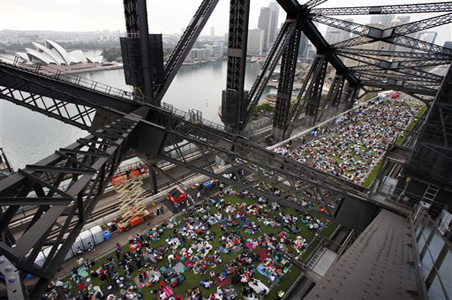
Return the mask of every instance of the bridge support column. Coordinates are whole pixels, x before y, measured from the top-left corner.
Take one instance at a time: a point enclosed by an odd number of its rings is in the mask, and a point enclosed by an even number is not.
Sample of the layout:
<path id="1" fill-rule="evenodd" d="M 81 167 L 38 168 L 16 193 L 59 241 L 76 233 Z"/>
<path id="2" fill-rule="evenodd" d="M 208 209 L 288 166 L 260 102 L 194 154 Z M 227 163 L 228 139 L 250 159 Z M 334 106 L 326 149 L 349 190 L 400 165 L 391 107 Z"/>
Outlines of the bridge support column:
<path id="1" fill-rule="evenodd" d="M 281 70 L 278 87 L 276 106 L 273 122 L 273 130 L 272 135 L 275 142 L 277 142 L 287 138 L 286 131 L 288 123 L 288 119 L 291 102 L 294 79 L 297 63 L 298 51 L 302 29 L 297 28 L 293 33 L 283 53 L 281 65 Z"/>
<path id="2" fill-rule="evenodd" d="M 339 110 L 339 106 L 343 97 L 344 77 L 340 74 L 336 74 L 332 82 L 328 93 L 325 100 L 324 102 L 323 100 L 318 119 L 319 122 L 329 118 L 338 114 Z"/>
<path id="3" fill-rule="evenodd" d="M 155 172 L 154 169 L 154 164 L 150 165 L 148 165 L 150 180 L 151 185 L 151 189 L 154 195 L 158 193 L 157 177 Z"/>
<path id="4" fill-rule="evenodd" d="M 248 35 L 249 7 L 250 3 L 248 0 L 230 0 L 230 11 L 228 45 L 228 58 L 227 79 L 226 88 L 223 92 L 222 96 L 221 119 L 225 125 L 226 129 L 232 131 L 236 131 L 240 128 L 246 113 L 245 99 L 247 98 L 247 94 L 244 90 L 247 45 Z"/>
<path id="5" fill-rule="evenodd" d="M 321 98 L 323 87 L 324 82 L 326 74 L 327 65 L 328 63 L 324 55 L 320 55 L 318 54 L 315 61 L 316 63 L 314 72 L 313 77 L 307 90 L 305 98 L 306 104 L 306 108 L 305 112 L 306 116 L 305 120 L 305 124 L 309 126 L 313 126 L 317 123 L 317 119 Z"/>

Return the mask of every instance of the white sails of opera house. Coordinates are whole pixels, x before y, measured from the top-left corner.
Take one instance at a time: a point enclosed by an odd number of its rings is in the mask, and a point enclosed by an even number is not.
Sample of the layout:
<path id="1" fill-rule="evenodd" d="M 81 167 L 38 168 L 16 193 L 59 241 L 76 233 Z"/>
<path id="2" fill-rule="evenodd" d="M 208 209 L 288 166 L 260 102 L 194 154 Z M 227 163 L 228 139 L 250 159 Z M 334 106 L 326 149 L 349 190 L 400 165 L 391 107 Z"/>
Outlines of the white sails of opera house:
<path id="1" fill-rule="evenodd" d="M 47 65 L 71 65 L 85 63 L 102 63 L 103 58 L 102 55 L 96 56 L 91 58 L 85 56 L 81 50 L 76 50 L 68 52 L 61 46 L 55 42 L 50 40 L 45 40 L 44 45 L 38 43 L 32 42 L 35 49 L 25 48 L 25 52 L 17 52 L 16 54 L 21 58 L 27 62 L 40 64 Z"/>

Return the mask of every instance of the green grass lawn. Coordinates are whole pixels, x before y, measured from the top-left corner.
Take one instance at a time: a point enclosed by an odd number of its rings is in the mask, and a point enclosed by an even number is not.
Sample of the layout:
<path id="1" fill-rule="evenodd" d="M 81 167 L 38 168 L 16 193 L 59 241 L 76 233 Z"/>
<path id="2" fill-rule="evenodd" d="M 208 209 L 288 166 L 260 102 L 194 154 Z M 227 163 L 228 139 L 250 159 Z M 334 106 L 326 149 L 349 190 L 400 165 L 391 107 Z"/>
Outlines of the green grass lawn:
<path id="1" fill-rule="evenodd" d="M 173 288 L 174 295 L 180 294 L 184 296 L 188 289 L 195 287 L 199 287 L 204 297 L 208 297 L 212 293 L 216 291 L 216 285 L 210 289 L 206 289 L 200 286 L 200 281 L 204 279 L 208 278 L 210 270 L 218 274 L 224 270 L 224 266 L 229 262 L 236 259 L 244 250 L 243 249 L 237 253 L 231 252 L 227 254 L 221 252 L 222 264 L 218 266 L 214 269 L 210 267 L 206 270 L 206 274 L 195 274 L 191 271 L 187 270 L 184 274 L 185 278 L 183 284 Z M 266 299 L 272 299 L 276 298 L 276 293 L 280 290 L 287 290 L 293 284 L 300 274 L 301 271 L 292 266 L 284 276 L 280 278 L 275 288 L 267 295 Z M 262 222 L 258 221 L 257 216 L 249 216 L 248 221 L 253 221 L 259 224 L 261 229 L 260 233 L 250 234 L 241 229 L 229 229 L 240 233 L 245 239 L 250 238 L 255 238 L 265 233 L 270 234 L 277 234 L 284 229 L 267 227 Z M 292 240 L 299 235 L 304 237 L 309 243 L 314 239 L 315 233 L 305 227 L 299 218 L 297 225 L 302 231 L 296 234 L 288 233 Z M 210 242 L 215 250 L 220 245 L 220 237 L 224 233 L 219 226 L 212 226 L 210 230 L 215 234 L 215 239 Z M 226 195 L 224 198 L 227 203 L 243 203 L 252 204 L 253 200 L 230 195 Z M 166 239 L 171 235 L 174 229 L 168 229 L 163 232 L 163 236 L 157 241 L 151 244 L 152 248 L 166 243 Z M 291 208 L 280 208 L 280 210 L 270 210 L 269 215 L 273 217 L 277 217 L 280 211 L 299 216 L 298 212 Z M 113 256 L 116 263 L 118 263 L 113 248 L 110 254 L 96 261 L 95 264 L 89 271 L 95 271 L 100 267 L 108 256 Z M 327 223 L 319 237 L 330 234 L 335 227 L 334 223 Z M 260 279 L 268 288 L 272 285 L 267 278 L 256 271 L 255 278 Z M 151 294 L 151 288 L 143 287 L 142 292 L 145 299 L 152 299 Z M 165 257 L 164 259 L 150 266 L 155 267 L 168 266 L 168 261 Z M 100 286 L 106 283 L 98 278 L 93 278 L 91 282 L 92 286 Z M 73 297 L 77 295 L 76 283 L 71 278 L 67 278 L 63 281 L 71 280 Z M 242 290 L 243 284 L 233 284 L 240 296 Z M 131 277 L 134 278 L 145 268 L 132 272 Z M 215 207 L 210 205 L 209 210 L 214 214 L 219 210 Z M 293 255 L 300 255 L 292 247 L 288 247 Z M 184 245 L 187 249 L 192 240 L 186 240 Z M 311 253 L 307 250 L 301 257 L 306 257 Z M 123 252 L 131 251 L 124 245 L 123 245 Z M 183 216 L 180 216 L 178 221 L 182 221 L 179 227 L 183 224 Z M 256 261 L 253 264 L 256 268 L 260 262 Z M 123 275 L 124 271 L 118 268 L 118 272 Z M 312 249 L 316 245 L 312 245 L 307 249 Z M 254 252 L 261 247 L 257 247 Z"/>

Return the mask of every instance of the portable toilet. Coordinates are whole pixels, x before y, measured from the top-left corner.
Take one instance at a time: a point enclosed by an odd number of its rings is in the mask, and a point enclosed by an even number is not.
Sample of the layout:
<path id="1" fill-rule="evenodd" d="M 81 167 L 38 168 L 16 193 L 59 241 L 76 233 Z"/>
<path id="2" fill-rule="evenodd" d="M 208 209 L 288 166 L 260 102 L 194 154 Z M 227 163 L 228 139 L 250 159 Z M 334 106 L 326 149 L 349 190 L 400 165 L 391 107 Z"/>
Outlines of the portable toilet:
<path id="1" fill-rule="evenodd" d="M 91 233 L 95 243 L 95 245 L 102 243 L 104 241 L 104 237 L 102 229 L 100 226 L 95 226 L 89 230 Z"/>
<path id="2" fill-rule="evenodd" d="M 103 233 L 105 240 L 108 240 L 106 241 L 110 240 L 111 236 L 111 233 L 107 230 L 103 232 Z"/>
<path id="3" fill-rule="evenodd" d="M 85 249 L 83 244 L 82 243 L 82 239 L 81 241 L 80 234 L 75 241 L 71 248 L 73 254 L 76 255 L 77 253 L 77 249 L 80 247 L 83 252 Z"/>
<path id="4" fill-rule="evenodd" d="M 47 258 L 52 248 L 53 247 L 49 247 L 43 250 L 43 252 L 44 256 Z M 65 256 L 64 260 L 66 260 L 72 257 L 73 255 L 71 251 L 69 250 L 67 254 Z M 58 248 L 58 250 L 60 249 L 62 245 L 60 244 Z"/>
<path id="5" fill-rule="evenodd" d="M 91 243 L 93 247 L 95 244 L 93 237 L 93 236 L 89 230 L 85 230 L 87 231 L 83 231 L 79 236 L 83 245 L 85 250 L 88 250 L 89 248 L 89 243 Z"/>
<path id="6" fill-rule="evenodd" d="M 42 251 L 40 251 L 37 256 L 35 260 L 35 264 L 39 266 L 40 267 L 42 267 L 44 264 L 46 257 Z"/>

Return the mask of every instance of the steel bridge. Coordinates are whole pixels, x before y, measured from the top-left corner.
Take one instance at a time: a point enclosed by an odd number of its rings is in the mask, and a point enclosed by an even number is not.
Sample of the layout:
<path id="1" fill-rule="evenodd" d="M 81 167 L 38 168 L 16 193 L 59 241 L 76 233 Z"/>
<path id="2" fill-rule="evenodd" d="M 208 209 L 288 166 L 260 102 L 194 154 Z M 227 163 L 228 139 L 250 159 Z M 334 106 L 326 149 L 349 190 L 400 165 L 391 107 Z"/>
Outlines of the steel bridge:
<path id="1" fill-rule="evenodd" d="M 244 87 L 250 6 L 248 0 L 230 0 L 227 69 L 227 81 L 222 96 L 222 126 L 199 118 L 195 111 L 183 112 L 164 103 L 165 94 L 217 4 L 219 0 L 203 0 L 168 60 L 163 63 L 162 36 L 148 33 L 146 0 L 124 0 L 127 37 L 121 39 L 126 82 L 136 88 L 133 94 L 77 77 L 41 74 L 38 69 L 23 68 L 18 60 L 0 62 L 0 98 L 88 131 L 89 135 L 2 180 L 0 186 L 0 244 L 1 264 L 7 259 L 13 266 L 3 274 L 23 279 L 28 272 L 39 279 L 35 286 L 25 288 L 20 280 L 8 280 L 7 285 L 9 297 L 38 299 L 56 272 L 125 155 L 133 149 L 151 166 L 163 160 L 262 195 L 296 209 L 352 226 L 347 219 L 363 215 L 367 225 L 376 216 L 369 211 L 384 209 L 406 216 L 411 210 L 378 199 L 374 192 L 379 187 L 375 184 L 372 190 L 279 155 L 252 142 L 244 134 L 251 121 L 251 117 L 276 66 L 281 60 L 281 67 L 273 125 L 273 139 L 278 142 L 289 138 L 297 124 L 316 125 L 328 115 L 350 109 L 358 99 L 368 94 L 386 90 L 401 91 L 426 103 L 429 109 L 421 121 L 423 126 L 415 134 L 416 143 L 407 151 L 403 174 L 418 182 L 433 185 L 446 193 L 452 190 L 452 72 L 449 67 L 452 60 L 452 50 L 414 38 L 413 33 L 452 23 L 452 2 L 354 7 L 327 7 L 327 0 L 314 0 L 301 4 L 294 0 L 277 0 L 287 16 L 252 88 L 247 92 Z M 434 16 L 395 26 L 365 25 L 343 20 L 342 16 L 408 14 L 429 13 Z M 313 44 L 317 51 L 293 106 L 291 102 L 300 41 L 306 38 Z M 33 205 L 39 208 L 21 237 L 16 240 L 7 227 L 20 206 Z M 180 148 L 190 144 L 201 153 L 216 153 L 227 165 L 215 171 L 207 159 L 203 166 L 190 164 Z M 317 24 L 323 24 L 352 34 L 350 38 L 330 45 L 319 30 Z M 337 210 L 322 212 L 304 207 L 293 201 L 300 196 L 325 206 L 341 198 L 341 204 Z M 269 181 L 283 192 L 277 196 L 257 188 L 245 179 L 244 173 Z M 334 68 L 335 74 L 326 97 L 321 97 L 329 65 Z M 51 250 L 42 267 L 33 264 L 39 252 L 50 245 Z M 442 74 L 432 71 L 438 66 L 448 70 Z M 49 237 L 49 232 L 59 229 L 58 237 Z M 222 175 L 236 174 L 228 179 Z"/>

